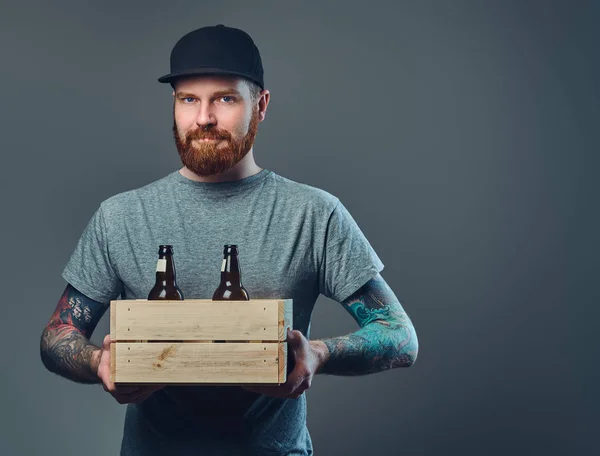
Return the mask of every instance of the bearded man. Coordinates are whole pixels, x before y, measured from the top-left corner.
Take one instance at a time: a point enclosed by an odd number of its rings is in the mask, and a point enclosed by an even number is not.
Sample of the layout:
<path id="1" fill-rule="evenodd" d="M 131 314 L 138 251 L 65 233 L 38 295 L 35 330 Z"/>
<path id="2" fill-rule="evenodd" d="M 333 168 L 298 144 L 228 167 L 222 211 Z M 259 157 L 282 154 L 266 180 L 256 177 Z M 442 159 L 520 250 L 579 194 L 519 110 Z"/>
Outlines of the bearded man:
<path id="1" fill-rule="evenodd" d="M 419 346 L 414 326 L 396 297 L 380 273 L 384 265 L 341 201 L 326 191 L 293 181 L 256 164 L 253 147 L 260 123 L 264 121 L 271 94 L 264 88 L 262 60 L 253 39 L 243 30 L 219 25 L 197 29 L 180 38 L 170 54 L 171 72 L 158 80 L 173 87 L 174 141 L 183 166 L 146 186 L 112 196 L 101 203 L 86 227 L 62 274 L 67 286 L 41 337 L 41 357 L 48 370 L 78 383 L 100 384 L 121 404 L 127 404 L 120 455 L 313 455 L 312 441 L 306 424 L 307 408 L 305 392 L 317 375 L 364 375 L 414 364 Z M 295 364 L 284 385 L 274 387 L 198 386 L 122 386 L 110 382 L 110 335 L 99 348 L 88 341 L 100 319 L 113 299 L 145 299 L 155 280 L 155 252 L 158 245 L 173 245 L 177 260 L 177 282 L 187 298 L 209 299 L 219 279 L 223 245 L 236 243 L 244 262 L 244 285 L 252 298 L 293 298 L 293 328 L 286 336 Z M 309 332 L 314 303 L 321 294 L 340 303 L 360 327 L 352 334 L 312 341 Z"/>

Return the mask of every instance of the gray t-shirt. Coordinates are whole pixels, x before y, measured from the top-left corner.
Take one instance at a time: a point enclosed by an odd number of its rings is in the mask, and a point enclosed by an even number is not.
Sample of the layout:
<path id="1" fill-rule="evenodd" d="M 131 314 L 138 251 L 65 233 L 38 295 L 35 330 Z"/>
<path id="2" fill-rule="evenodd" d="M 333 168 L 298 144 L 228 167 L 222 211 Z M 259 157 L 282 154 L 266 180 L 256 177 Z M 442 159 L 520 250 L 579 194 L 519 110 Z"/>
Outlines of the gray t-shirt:
<path id="1" fill-rule="evenodd" d="M 117 299 L 145 299 L 154 284 L 158 245 L 173 244 L 177 281 L 186 299 L 210 299 L 220 280 L 220 270 L 225 243 L 238 245 L 242 282 L 252 298 L 293 298 L 293 326 L 309 339 L 311 314 L 320 293 L 340 303 L 383 269 L 383 264 L 354 220 L 338 198 L 323 190 L 287 179 L 265 168 L 254 175 L 234 182 L 202 183 L 189 180 L 176 171 L 143 187 L 115 195 L 102 202 L 88 224 L 63 272 L 64 279 L 90 298 L 105 303 Z M 238 387 L 169 386 L 157 392 L 140 404 L 127 406 L 121 455 L 183 454 L 215 454 L 300 455 L 312 455 L 312 444 L 306 425 L 306 399 L 304 394 L 298 399 L 278 399 L 250 393 Z"/>

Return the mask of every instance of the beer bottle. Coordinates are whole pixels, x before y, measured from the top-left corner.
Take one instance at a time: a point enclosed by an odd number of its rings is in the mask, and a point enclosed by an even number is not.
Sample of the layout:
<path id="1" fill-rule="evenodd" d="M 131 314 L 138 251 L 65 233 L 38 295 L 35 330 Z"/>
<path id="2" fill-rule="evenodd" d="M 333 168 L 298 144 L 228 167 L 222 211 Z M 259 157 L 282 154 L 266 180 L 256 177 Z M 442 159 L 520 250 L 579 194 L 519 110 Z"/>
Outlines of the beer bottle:
<path id="1" fill-rule="evenodd" d="M 224 246 L 222 267 L 221 268 L 221 280 L 219 285 L 214 292 L 212 299 L 215 300 L 250 300 L 250 296 L 242 284 L 240 266 L 238 256 L 238 250 L 237 245 L 233 245 L 229 244 Z"/>
<path id="2" fill-rule="evenodd" d="M 224 246 L 222 266 L 221 269 L 221 280 L 219 285 L 213 294 L 213 300 L 251 300 L 247 291 L 242 285 L 240 268 L 237 245 L 233 245 L 229 244 Z M 242 341 L 235 341 L 225 340 L 223 341 L 217 340 L 213 342 L 244 342 Z"/>
<path id="3" fill-rule="evenodd" d="M 147 300 L 184 300 L 183 294 L 176 282 L 176 274 L 173 256 L 173 245 L 160 245 L 158 253 L 159 257 L 156 268 L 156 279 L 155 284 L 149 293 Z"/>

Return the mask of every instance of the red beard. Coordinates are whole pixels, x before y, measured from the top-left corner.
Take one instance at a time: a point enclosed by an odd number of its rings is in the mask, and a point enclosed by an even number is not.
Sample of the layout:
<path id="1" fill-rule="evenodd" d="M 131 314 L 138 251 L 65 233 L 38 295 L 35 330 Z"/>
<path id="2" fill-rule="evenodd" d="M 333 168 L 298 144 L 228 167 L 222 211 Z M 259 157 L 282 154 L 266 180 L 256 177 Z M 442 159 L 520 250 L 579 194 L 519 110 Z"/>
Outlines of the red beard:
<path id="1" fill-rule="evenodd" d="M 258 110 L 253 110 L 247 134 L 239 140 L 235 140 L 227 130 L 218 130 L 213 127 L 206 128 L 202 127 L 186 133 L 183 142 L 180 137 L 174 121 L 173 130 L 176 146 L 182 162 L 186 167 L 196 174 L 202 176 L 208 176 L 218 174 L 226 171 L 234 166 L 243 159 L 252 147 L 258 130 Z M 222 141 L 205 142 L 201 143 L 193 140 L 202 138 L 218 139 Z"/>

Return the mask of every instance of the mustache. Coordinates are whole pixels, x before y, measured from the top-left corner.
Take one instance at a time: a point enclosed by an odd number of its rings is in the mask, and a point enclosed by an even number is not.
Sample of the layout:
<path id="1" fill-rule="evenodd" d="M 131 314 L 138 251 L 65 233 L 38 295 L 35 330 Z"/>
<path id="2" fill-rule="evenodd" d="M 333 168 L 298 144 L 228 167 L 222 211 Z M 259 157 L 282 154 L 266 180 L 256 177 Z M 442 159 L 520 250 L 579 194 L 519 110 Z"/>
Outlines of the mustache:
<path id="1" fill-rule="evenodd" d="M 225 131 L 221 132 L 215 130 L 207 131 L 200 129 L 186 133 L 186 137 L 188 141 L 196 139 L 218 139 L 227 140 L 231 137 L 229 133 Z"/>

